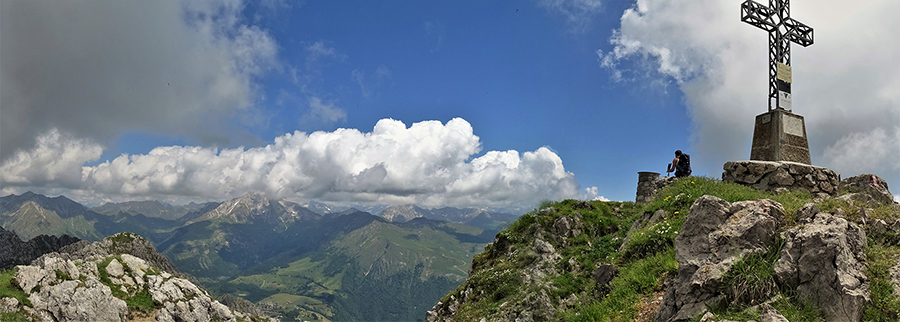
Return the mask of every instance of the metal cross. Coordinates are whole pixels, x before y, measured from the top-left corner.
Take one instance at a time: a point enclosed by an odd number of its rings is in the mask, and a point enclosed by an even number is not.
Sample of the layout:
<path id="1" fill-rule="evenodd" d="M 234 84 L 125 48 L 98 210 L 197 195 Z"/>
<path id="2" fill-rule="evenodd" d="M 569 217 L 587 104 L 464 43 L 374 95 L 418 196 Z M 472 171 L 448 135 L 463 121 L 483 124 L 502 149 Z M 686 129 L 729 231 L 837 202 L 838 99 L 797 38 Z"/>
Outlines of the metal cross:
<path id="1" fill-rule="evenodd" d="M 776 107 L 791 110 L 790 97 L 791 72 L 790 68 L 791 62 L 790 41 L 805 47 L 813 45 L 813 28 L 806 25 L 790 17 L 790 9 L 789 0 L 771 0 L 768 7 L 751 0 L 747 0 L 741 6 L 741 20 L 769 32 L 769 112 L 773 109 L 772 103 L 773 99 L 777 102 Z"/>

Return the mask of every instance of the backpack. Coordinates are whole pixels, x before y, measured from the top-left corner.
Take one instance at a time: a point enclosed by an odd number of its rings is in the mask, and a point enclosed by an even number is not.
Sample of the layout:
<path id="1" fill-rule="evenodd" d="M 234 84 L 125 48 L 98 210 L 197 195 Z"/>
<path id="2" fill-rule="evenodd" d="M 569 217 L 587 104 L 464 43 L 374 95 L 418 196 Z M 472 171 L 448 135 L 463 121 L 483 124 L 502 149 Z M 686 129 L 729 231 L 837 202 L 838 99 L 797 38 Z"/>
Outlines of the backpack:
<path id="1" fill-rule="evenodd" d="M 676 166 L 676 170 L 677 170 L 684 173 L 691 173 L 690 158 L 689 154 L 683 153 L 682 153 Z"/>

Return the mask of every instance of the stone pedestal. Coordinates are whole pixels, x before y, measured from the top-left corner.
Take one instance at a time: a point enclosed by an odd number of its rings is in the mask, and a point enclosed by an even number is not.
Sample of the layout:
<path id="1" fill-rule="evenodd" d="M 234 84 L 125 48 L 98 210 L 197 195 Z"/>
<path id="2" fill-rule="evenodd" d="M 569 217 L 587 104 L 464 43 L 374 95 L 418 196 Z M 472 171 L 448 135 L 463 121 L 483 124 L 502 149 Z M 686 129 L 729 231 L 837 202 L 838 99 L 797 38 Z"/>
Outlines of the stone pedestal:
<path id="1" fill-rule="evenodd" d="M 659 190 L 663 188 L 676 179 L 673 177 L 660 177 L 660 173 L 654 172 L 638 172 L 639 178 L 636 195 L 636 203 L 650 203 L 656 196 Z"/>
<path id="2" fill-rule="evenodd" d="M 779 109 L 758 115 L 756 118 L 750 159 L 757 161 L 770 161 L 779 162 L 784 161 L 811 164 L 810 155 L 803 116 Z"/>
<path id="3" fill-rule="evenodd" d="M 812 194 L 824 193 L 829 195 L 836 196 L 839 190 L 840 176 L 830 169 L 793 162 L 743 161 L 726 162 L 723 168 L 722 180 L 733 182 L 763 190 L 777 192 L 789 190 L 805 190 Z"/>

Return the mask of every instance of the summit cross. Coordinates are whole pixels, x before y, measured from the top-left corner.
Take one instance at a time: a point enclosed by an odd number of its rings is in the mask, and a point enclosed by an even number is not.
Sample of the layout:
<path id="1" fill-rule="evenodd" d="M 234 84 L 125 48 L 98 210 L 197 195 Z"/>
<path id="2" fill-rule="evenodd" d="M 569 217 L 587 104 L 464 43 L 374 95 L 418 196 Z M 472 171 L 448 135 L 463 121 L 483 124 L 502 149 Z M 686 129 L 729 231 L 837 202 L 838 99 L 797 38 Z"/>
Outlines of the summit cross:
<path id="1" fill-rule="evenodd" d="M 741 6 L 741 20 L 769 32 L 769 112 L 773 109 L 772 100 L 776 101 L 776 108 L 791 111 L 791 64 L 790 41 L 805 47 L 813 45 L 813 28 L 806 25 L 790 17 L 790 9 L 789 0 L 769 0 L 769 6 L 765 6 L 752 0 L 747 0 Z"/>

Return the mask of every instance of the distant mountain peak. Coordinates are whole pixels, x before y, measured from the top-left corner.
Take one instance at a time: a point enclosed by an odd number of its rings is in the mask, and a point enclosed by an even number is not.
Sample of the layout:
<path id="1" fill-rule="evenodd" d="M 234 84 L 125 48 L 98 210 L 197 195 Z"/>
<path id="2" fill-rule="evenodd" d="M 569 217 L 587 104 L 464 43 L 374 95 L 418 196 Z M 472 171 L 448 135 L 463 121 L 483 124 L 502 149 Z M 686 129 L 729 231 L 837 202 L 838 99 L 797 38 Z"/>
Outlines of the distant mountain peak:
<path id="1" fill-rule="evenodd" d="M 233 223 L 247 223 L 257 221 L 263 221 L 272 224 L 280 224 L 289 223 L 297 220 L 310 218 L 317 215 L 315 213 L 295 203 L 284 200 L 273 200 L 259 193 L 250 193 L 235 199 L 224 202 L 214 209 L 191 221 L 196 222 L 207 220 L 221 219 Z"/>

